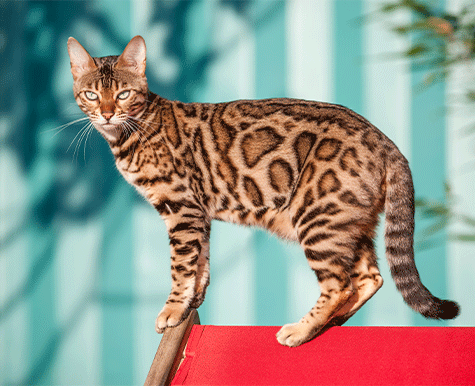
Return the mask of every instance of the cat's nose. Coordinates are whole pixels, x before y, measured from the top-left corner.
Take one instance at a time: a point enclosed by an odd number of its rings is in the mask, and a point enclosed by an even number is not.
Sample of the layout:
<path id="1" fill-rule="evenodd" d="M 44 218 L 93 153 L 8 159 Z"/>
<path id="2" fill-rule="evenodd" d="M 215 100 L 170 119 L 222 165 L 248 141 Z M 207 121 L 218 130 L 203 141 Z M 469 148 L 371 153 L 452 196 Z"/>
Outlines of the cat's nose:
<path id="1" fill-rule="evenodd" d="M 113 112 L 102 112 L 102 116 L 108 121 L 111 119 L 114 114 Z"/>

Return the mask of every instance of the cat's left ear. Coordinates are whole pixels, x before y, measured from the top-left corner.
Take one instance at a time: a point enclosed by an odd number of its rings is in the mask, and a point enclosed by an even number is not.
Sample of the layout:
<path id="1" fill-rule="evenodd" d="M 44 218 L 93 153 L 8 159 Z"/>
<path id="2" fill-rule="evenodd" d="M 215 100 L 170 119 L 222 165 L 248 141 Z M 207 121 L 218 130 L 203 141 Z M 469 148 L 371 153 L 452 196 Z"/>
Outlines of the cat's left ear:
<path id="1" fill-rule="evenodd" d="M 124 68 L 137 74 L 141 76 L 145 76 L 146 60 L 146 48 L 144 39 L 141 36 L 137 35 L 130 41 L 119 58 L 116 66 Z"/>

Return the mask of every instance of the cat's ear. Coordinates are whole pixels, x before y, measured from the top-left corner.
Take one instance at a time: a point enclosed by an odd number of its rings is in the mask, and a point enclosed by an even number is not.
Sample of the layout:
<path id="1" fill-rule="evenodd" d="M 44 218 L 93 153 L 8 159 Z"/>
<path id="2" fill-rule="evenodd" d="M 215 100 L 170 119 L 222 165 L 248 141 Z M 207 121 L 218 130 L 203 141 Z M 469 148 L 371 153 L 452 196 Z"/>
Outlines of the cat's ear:
<path id="1" fill-rule="evenodd" d="M 71 66 L 71 70 L 74 80 L 78 79 L 84 74 L 93 70 L 97 68 L 92 57 L 88 53 L 81 45 L 77 40 L 72 37 L 68 38 L 68 51 L 70 58 Z"/>
<path id="2" fill-rule="evenodd" d="M 116 66 L 124 68 L 137 74 L 138 75 L 143 76 L 145 75 L 146 59 L 146 48 L 144 39 L 141 36 L 137 35 L 130 41 L 119 58 Z"/>

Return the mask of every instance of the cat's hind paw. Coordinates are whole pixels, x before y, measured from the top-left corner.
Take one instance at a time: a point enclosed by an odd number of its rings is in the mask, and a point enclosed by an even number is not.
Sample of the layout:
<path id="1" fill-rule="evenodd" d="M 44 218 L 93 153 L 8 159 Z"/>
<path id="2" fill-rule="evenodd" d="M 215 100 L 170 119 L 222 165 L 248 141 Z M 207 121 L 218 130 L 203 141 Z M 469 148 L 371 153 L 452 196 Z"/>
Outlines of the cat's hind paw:
<path id="1" fill-rule="evenodd" d="M 298 346 L 304 343 L 313 338 L 316 334 L 317 330 L 309 324 L 300 322 L 299 323 L 287 324 L 280 329 L 276 335 L 277 341 L 281 344 L 285 346 L 294 347 Z"/>
<path id="2" fill-rule="evenodd" d="M 174 327 L 180 324 L 187 316 L 189 312 L 188 308 L 185 309 L 182 305 L 172 304 L 167 304 L 161 311 L 156 319 L 155 328 L 157 333 L 162 334 L 167 327 Z"/>

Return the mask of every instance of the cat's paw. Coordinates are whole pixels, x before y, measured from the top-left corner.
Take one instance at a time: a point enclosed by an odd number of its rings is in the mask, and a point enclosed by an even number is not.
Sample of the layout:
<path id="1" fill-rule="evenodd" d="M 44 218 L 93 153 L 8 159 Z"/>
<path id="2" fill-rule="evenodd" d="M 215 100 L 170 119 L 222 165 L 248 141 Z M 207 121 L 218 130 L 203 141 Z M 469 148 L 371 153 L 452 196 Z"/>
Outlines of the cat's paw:
<path id="1" fill-rule="evenodd" d="M 299 323 L 287 324 L 282 327 L 276 335 L 277 341 L 281 344 L 285 346 L 294 347 L 298 346 L 304 343 L 313 338 L 316 334 L 316 329 L 309 324 L 300 322 Z"/>
<path id="2" fill-rule="evenodd" d="M 189 308 L 185 308 L 180 304 L 166 304 L 159 314 L 156 319 L 155 328 L 157 333 L 163 333 L 167 327 L 174 327 L 180 324 L 187 316 L 189 312 Z"/>

